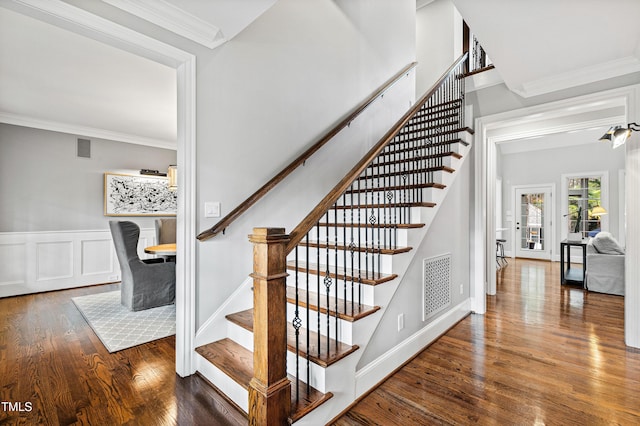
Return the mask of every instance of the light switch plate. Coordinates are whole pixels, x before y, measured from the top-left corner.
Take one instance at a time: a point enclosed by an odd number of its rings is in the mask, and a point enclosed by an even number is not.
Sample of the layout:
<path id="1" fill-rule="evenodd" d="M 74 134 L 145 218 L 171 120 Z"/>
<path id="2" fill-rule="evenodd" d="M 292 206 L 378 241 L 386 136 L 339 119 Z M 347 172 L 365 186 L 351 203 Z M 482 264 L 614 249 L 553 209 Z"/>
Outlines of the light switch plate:
<path id="1" fill-rule="evenodd" d="M 221 203 L 219 202 L 205 202 L 204 207 L 204 216 L 207 218 L 215 218 L 220 217 L 221 213 Z"/>

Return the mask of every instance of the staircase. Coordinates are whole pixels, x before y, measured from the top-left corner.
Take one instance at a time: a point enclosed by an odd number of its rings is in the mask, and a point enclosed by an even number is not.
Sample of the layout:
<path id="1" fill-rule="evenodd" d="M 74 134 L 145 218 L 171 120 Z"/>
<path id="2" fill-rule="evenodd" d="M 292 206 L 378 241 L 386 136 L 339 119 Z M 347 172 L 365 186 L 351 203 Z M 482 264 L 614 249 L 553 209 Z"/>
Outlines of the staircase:
<path id="1" fill-rule="evenodd" d="M 249 281 L 241 287 L 227 307 L 225 337 L 197 348 L 199 372 L 241 409 L 249 413 L 251 423 L 284 423 L 284 419 L 270 421 L 253 419 L 253 412 L 271 409 L 266 395 L 277 393 L 291 398 L 285 414 L 289 423 L 324 424 L 353 402 L 356 366 L 362 352 L 375 330 L 385 306 L 389 304 L 413 256 L 412 247 L 423 239 L 434 216 L 468 151 L 472 130 L 465 126 L 464 103 L 463 57 L 457 61 L 429 93 L 420 100 L 288 236 L 283 229 L 256 229 L 251 239 L 254 244 L 254 288 Z M 261 361 L 268 358 L 277 364 L 284 356 L 291 389 L 285 379 L 272 375 L 272 365 Z M 271 346 L 272 332 L 281 334 L 282 342 L 286 341 L 286 354 L 278 355 L 279 343 Z M 246 306 L 252 297 L 256 307 Z M 262 352 L 254 359 L 253 350 Z M 261 363 L 254 372 L 254 361 Z M 286 300 L 286 307 L 277 307 Z"/>

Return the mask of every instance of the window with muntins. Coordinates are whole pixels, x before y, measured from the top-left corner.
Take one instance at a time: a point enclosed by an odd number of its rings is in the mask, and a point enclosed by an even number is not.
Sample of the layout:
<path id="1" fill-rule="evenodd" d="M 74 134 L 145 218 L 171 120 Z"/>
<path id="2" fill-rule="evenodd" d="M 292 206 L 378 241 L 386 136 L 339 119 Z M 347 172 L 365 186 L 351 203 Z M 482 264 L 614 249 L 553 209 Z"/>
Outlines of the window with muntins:
<path id="1" fill-rule="evenodd" d="M 592 215 L 593 208 L 601 205 L 602 195 L 602 180 L 600 176 L 573 177 L 568 179 L 568 232 L 581 232 L 583 239 L 588 237 L 601 229 L 601 221 L 599 216 Z"/>

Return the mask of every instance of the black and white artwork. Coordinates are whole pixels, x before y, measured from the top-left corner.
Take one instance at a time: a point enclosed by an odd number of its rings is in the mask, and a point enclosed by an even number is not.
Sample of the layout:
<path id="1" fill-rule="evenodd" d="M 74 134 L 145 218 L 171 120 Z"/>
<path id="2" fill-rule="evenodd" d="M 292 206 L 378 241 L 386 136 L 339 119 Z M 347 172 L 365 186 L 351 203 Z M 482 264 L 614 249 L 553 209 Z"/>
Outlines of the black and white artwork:
<path id="1" fill-rule="evenodd" d="M 104 178 L 104 216 L 175 216 L 177 211 L 177 192 L 169 190 L 167 177 L 162 177 L 105 173 Z"/>

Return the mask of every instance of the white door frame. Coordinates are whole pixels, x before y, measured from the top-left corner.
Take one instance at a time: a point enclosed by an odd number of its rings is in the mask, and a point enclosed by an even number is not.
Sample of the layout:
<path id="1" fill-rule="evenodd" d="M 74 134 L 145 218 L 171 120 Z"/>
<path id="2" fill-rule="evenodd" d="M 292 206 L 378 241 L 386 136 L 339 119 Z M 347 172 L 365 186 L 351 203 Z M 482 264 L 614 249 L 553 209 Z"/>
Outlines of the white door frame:
<path id="1" fill-rule="evenodd" d="M 471 308 L 473 312 L 483 315 L 486 311 L 486 295 L 496 295 L 496 286 L 495 243 L 492 238 L 486 238 L 496 234 L 495 218 L 496 214 L 495 209 L 496 196 L 495 192 L 497 148 L 496 144 L 504 141 L 588 128 L 612 125 L 612 117 L 602 114 L 602 119 L 596 119 L 576 121 L 576 114 L 581 111 L 597 111 L 614 106 L 624 106 L 625 114 L 619 120 L 627 123 L 629 112 L 635 105 L 635 87 L 627 87 L 558 101 L 476 118 L 474 128 L 475 132 L 474 145 L 475 192 L 473 201 L 474 207 L 474 215 L 472 227 L 473 237 L 471 259 L 472 271 Z"/>
<path id="2" fill-rule="evenodd" d="M 517 190 L 531 190 L 538 189 L 549 190 L 550 200 L 545 200 L 545 207 L 547 214 L 544 221 L 548 223 L 545 233 L 545 241 L 547 245 L 548 257 L 544 257 L 544 260 L 553 260 L 553 249 L 556 245 L 555 238 L 556 231 L 553 222 L 553 218 L 555 217 L 556 187 L 555 183 L 548 183 L 546 184 L 515 185 L 512 187 L 513 199 L 513 217 L 512 228 L 510 234 L 512 238 L 512 257 L 516 257 L 517 249 L 517 245 L 519 245 L 519 241 L 517 238 L 517 232 L 515 222 L 519 219 L 516 219 L 516 212 L 519 218 L 519 203 L 517 197 Z"/>
<path id="3" fill-rule="evenodd" d="M 195 335 L 196 249 L 196 163 L 196 56 L 59 0 L 15 0 L 13 7 L 20 12 L 97 40 L 176 69 L 177 83 L 177 158 L 179 189 L 177 219 L 177 251 L 181 254 L 177 257 L 176 270 L 176 372 L 183 377 L 194 373 L 195 369 L 193 344 Z"/>

